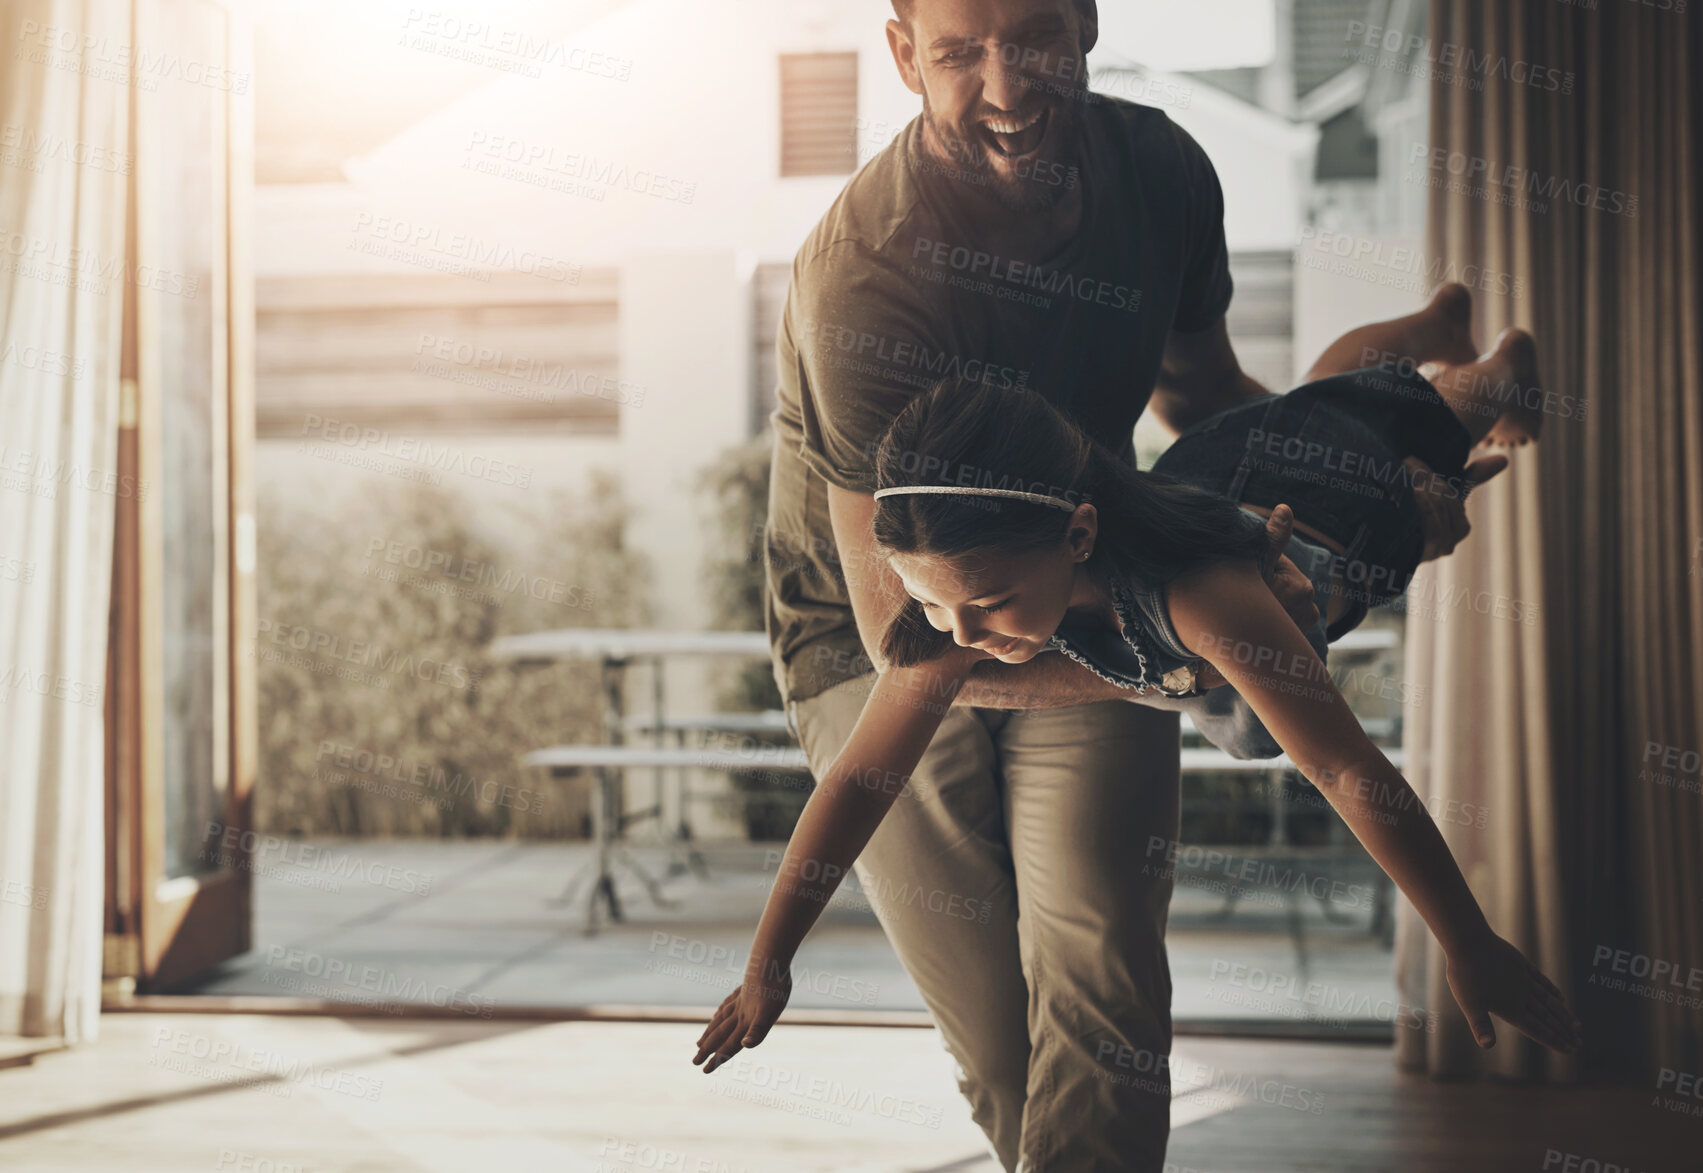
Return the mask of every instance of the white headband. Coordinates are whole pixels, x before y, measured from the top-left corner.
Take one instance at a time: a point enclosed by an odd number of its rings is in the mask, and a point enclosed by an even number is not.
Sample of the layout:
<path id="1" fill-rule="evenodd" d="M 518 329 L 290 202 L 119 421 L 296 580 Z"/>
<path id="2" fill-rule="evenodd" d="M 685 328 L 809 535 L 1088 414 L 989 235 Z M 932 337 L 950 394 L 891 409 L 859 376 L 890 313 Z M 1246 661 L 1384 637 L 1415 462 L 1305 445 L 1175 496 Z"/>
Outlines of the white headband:
<path id="1" fill-rule="evenodd" d="M 1078 505 L 1062 498 L 1013 490 L 949 486 L 899 486 L 879 490 L 872 495 L 878 500 L 887 496 L 910 494 L 942 494 L 992 496 L 1018 499 L 1051 506 L 1074 512 Z"/>

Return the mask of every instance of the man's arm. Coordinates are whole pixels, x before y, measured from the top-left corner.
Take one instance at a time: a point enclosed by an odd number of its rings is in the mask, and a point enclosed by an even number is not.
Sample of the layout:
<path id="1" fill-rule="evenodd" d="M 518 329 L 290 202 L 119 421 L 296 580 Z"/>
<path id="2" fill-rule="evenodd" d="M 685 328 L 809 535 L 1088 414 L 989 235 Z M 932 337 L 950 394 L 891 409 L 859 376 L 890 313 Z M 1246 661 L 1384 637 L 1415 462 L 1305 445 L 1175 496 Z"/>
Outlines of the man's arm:
<path id="1" fill-rule="evenodd" d="M 1173 439 L 1188 427 L 1258 395 L 1269 394 L 1268 389 L 1243 371 L 1231 345 L 1225 318 L 1221 316 L 1211 327 L 1195 333 L 1170 332 L 1147 409 Z"/>

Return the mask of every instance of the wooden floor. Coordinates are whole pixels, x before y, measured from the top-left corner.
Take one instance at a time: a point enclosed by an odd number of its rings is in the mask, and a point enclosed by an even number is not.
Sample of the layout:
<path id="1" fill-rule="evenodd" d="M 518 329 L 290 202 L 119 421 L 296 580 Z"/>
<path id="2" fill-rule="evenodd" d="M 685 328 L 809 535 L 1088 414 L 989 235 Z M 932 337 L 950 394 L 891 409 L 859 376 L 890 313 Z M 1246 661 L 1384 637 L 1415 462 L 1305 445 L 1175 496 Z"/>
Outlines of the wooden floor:
<path id="1" fill-rule="evenodd" d="M 696 1025 L 579 1022 L 542 1024 L 131 1013 L 104 1015 L 97 1044 L 41 1056 L 31 1066 L 0 1069 L 0 1170 L 298 1173 L 582 1171 L 589 1173 L 998 1173 L 952 1080 L 951 1063 L 932 1030 L 780 1026 L 742 1069 L 739 1059 L 709 1077 L 689 1063 Z M 1487 1084 L 1443 1084 L 1399 1073 L 1381 1046 L 1178 1038 L 1174 1059 L 1179 1071 L 1212 1075 L 1175 1093 L 1168 1173 L 1694 1173 L 1703 1170 L 1703 1119 L 1669 1111 L 1646 1089 L 1548 1089 Z M 819 1078 L 844 1094 L 838 1108 L 811 1091 Z"/>

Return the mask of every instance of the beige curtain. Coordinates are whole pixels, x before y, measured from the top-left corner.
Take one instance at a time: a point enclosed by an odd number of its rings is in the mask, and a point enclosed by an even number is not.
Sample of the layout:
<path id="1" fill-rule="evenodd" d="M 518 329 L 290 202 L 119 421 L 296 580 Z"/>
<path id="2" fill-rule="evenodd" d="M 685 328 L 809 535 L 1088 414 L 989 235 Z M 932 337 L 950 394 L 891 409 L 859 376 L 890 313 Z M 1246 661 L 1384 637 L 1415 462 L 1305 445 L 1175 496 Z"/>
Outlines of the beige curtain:
<path id="1" fill-rule="evenodd" d="M 116 476 L 128 141 L 129 90 L 113 61 L 128 59 L 129 15 L 125 0 L 14 0 L 6 4 L 0 79 L 0 1034 L 59 1037 L 73 1043 L 93 1037 L 99 1012 L 104 882 L 104 695 Z"/>
<path id="2" fill-rule="evenodd" d="M 1513 0 L 1432 0 L 1432 46 L 1558 71 L 1555 89 L 1488 77 L 1480 89 L 1442 78 L 1431 81 L 1432 160 L 1415 162 L 1411 182 L 1458 182 L 1477 163 L 1468 186 L 1430 189 L 1428 240 L 1431 257 L 1508 274 L 1523 281 L 1500 298 L 1480 292 L 1478 330 L 1485 344 L 1505 325 L 1527 326 L 1538 338 L 1546 387 L 1558 394 L 1538 445 L 1514 453 L 1513 467 L 1471 499 L 1472 536 L 1454 555 L 1424 568 L 1412 591 L 1433 608 L 1409 617 L 1410 670 L 1425 699 L 1406 732 L 1411 779 L 1434 813 L 1451 798 L 1485 807 L 1484 830 L 1439 820 L 1494 928 L 1530 955 L 1566 992 L 1586 1026 L 1586 1050 L 1562 1059 L 1499 1022 L 1497 1047 L 1485 1053 L 1475 1047 L 1443 980 L 1443 957 L 1410 906 L 1401 905 L 1396 965 L 1403 998 L 1439 1013 L 1436 1031 L 1398 1027 L 1398 1063 L 1440 1075 L 1568 1080 L 1613 1071 L 1653 1088 L 1657 1068 L 1703 1071 L 1703 1011 L 1681 1005 L 1703 954 L 1703 545 L 1703 253 L 1700 248 L 1703 20 L 1692 11 L 1620 2 L 1583 6 Z M 1535 623 L 1511 618 L 1535 606 Z"/>

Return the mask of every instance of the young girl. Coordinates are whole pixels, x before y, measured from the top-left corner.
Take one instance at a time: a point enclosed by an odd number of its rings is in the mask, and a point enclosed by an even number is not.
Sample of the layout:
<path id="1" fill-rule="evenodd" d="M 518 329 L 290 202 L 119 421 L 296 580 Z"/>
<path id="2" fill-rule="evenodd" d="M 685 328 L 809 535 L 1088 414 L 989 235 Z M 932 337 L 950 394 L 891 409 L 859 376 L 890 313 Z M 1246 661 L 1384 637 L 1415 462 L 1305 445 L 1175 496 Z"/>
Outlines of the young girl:
<path id="1" fill-rule="evenodd" d="M 855 728 L 802 811 L 757 932 L 742 986 L 726 998 L 699 1039 L 695 1059 L 709 1073 L 740 1049 L 760 1043 L 791 994 L 790 963 L 803 937 L 896 798 L 909 793 L 909 778 L 975 662 L 992 657 L 1013 664 L 1056 649 L 1137 694 L 1152 688 L 1187 696 L 1191 668 L 1209 662 L 1229 683 L 1186 701 L 1204 733 L 1240 756 L 1290 755 L 1412 903 L 1447 953 L 1447 981 L 1481 1047 L 1493 1045 L 1492 1011 L 1534 1040 L 1566 1053 L 1579 1045 L 1579 1027 L 1557 989 L 1516 947 L 1493 933 L 1422 802 L 1362 729 L 1323 667 L 1325 642 L 1353 628 L 1373 604 L 1399 595 L 1423 552 L 1415 492 L 1467 492 L 1466 456 L 1480 440 L 1517 447 L 1538 435 L 1534 346 L 1524 331 L 1506 331 L 1489 357 L 1473 355 L 1465 288 L 1450 286 L 1418 314 L 1353 331 L 1333 344 L 1295 392 L 1260 397 L 1187 429 L 1151 472 L 1136 471 L 1091 441 L 1039 393 L 948 381 L 909 403 L 893 421 L 878 451 L 874 535 L 909 597 L 883 638 L 884 662 Z M 1297 629 L 1264 582 L 1265 518 L 1282 504 L 1292 508 L 1296 534 L 1287 552 L 1313 580 L 1321 617 L 1310 634 Z M 1415 484 L 1408 457 L 1420 458 L 1433 474 Z"/>

